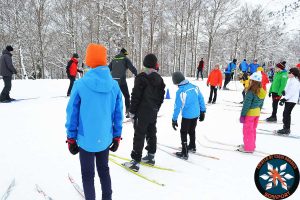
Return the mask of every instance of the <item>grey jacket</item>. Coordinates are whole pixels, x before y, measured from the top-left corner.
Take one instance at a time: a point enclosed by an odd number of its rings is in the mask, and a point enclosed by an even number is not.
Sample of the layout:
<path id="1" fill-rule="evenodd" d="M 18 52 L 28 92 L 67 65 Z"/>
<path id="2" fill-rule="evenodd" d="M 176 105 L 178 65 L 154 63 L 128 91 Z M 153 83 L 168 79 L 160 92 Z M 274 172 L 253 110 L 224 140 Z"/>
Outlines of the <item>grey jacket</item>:
<path id="1" fill-rule="evenodd" d="M 109 66 L 113 79 L 115 79 L 119 84 L 120 85 L 126 84 L 126 72 L 128 68 L 136 77 L 137 75 L 137 71 L 136 69 L 131 62 L 124 54 L 120 53 L 121 54 L 116 55 L 109 65 Z"/>
<path id="2" fill-rule="evenodd" d="M 0 59 L 0 75 L 3 76 L 12 76 L 12 74 L 16 74 L 17 72 L 12 63 L 12 55 L 8 50 L 4 49 L 2 52 L 2 55 Z"/>

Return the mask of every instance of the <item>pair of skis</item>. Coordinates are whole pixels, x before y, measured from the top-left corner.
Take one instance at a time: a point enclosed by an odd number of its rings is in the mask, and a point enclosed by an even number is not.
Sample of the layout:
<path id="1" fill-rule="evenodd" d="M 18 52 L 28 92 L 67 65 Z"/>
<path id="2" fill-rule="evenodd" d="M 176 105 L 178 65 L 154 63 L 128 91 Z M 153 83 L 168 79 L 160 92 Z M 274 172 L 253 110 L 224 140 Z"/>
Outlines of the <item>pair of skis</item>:
<path id="1" fill-rule="evenodd" d="M 257 134 L 267 135 L 271 135 L 276 136 L 283 137 L 296 139 L 300 139 L 300 136 L 299 135 L 291 134 L 286 135 L 277 133 L 277 131 L 275 130 L 271 131 L 273 130 L 261 129 L 259 128 L 257 132 Z"/>

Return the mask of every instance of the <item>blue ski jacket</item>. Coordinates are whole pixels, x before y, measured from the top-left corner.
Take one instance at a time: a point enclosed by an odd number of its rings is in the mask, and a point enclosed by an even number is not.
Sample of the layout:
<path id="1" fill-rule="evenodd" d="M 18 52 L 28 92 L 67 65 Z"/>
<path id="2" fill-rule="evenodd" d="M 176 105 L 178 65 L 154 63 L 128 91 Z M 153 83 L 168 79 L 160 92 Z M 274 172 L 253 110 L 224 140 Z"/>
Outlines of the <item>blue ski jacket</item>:
<path id="1" fill-rule="evenodd" d="M 225 70 L 225 72 L 223 73 L 227 74 L 231 74 L 236 68 L 236 64 L 232 62 L 230 62 Z"/>
<path id="2" fill-rule="evenodd" d="M 189 119 L 193 119 L 199 117 L 201 111 L 202 112 L 206 112 L 206 108 L 205 106 L 204 99 L 198 87 L 190 83 L 186 80 L 185 80 L 177 86 L 179 87 L 179 88 L 176 93 L 176 97 L 175 102 L 173 116 L 172 118 L 175 122 L 178 118 L 178 116 L 181 110 L 181 114 L 183 118 Z"/>
<path id="3" fill-rule="evenodd" d="M 241 70 L 240 68 L 240 70 L 243 72 L 248 72 L 249 65 L 248 65 L 246 61 L 242 61 L 240 65 Z"/>
<path id="4" fill-rule="evenodd" d="M 259 66 L 259 64 L 257 64 L 251 63 L 249 66 L 250 74 L 251 74 L 257 71 L 257 69 Z"/>
<path id="5" fill-rule="evenodd" d="M 99 152 L 108 148 L 111 144 L 114 137 L 121 136 L 123 116 L 123 108 L 122 95 L 117 81 L 113 80 L 108 67 L 106 66 L 101 66 L 94 69 L 90 69 L 85 75 L 84 77 L 76 81 L 72 90 L 66 111 L 67 113 L 67 117 L 65 126 L 67 130 L 67 137 L 72 138 L 77 140 L 77 144 L 83 149 L 89 152 Z"/>

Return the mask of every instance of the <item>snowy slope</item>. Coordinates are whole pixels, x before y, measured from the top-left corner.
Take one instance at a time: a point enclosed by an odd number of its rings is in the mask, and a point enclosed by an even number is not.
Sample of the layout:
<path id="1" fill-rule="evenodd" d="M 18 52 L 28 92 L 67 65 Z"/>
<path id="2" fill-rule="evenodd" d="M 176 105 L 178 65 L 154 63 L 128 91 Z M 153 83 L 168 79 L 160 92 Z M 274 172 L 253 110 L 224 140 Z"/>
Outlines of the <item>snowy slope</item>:
<path id="1" fill-rule="evenodd" d="M 65 141 L 66 137 L 64 125 L 65 121 L 65 110 L 68 98 L 64 97 L 68 86 L 68 80 L 33 80 L 23 81 L 13 81 L 11 96 L 15 98 L 34 98 L 8 104 L 0 104 L 0 198 L 14 177 L 16 181 L 16 185 L 8 199 L 15 200 L 21 200 L 43 199 L 42 195 L 38 194 L 34 189 L 36 183 L 54 199 L 63 200 L 75 200 L 80 198 L 67 178 L 69 172 L 81 186 L 80 166 L 78 156 L 74 156 L 69 153 Z M 158 149 L 156 156 L 156 163 L 161 166 L 175 169 L 177 172 L 168 172 L 141 166 L 140 173 L 165 184 L 165 187 L 157 186 L 142 179 L 114 164 L 110 163 L 114 200 L 137 199 L 151 200 L 155 199 L 168 200 L 181 200 L 185 199 L 194 200 L 217 200 L 221 199 L 236 200 L 250 200 L 265 199 L 257 190 L 254 181 L 254 173 L 256 166 L 263 157 L 243 154 L 236 152 L 204 148 L 198 144 L 197 151 L 201 153 L 215 156 L 221 159 L 217 160 L 191 155 L 190 160 L 192 164 L 173 157 Z M 240 109 L 239 105 L 227 101 L 241 101 L 241 83 L 230 82 L 229 87 L 231 91 L 218 91 L 217 105 L 208 105 L 205 121 L 197 124 L 197 139 L 203 144 L 213 147 L 227 147 L 217 144 L 208 142 L 203 135 L 210 139 L 233 144 L 242 144 L 242 127 L 239 121 Z M 164 78 L 171 95 L 171 99 L 165 101 L 160 111 L 162 115 L 158 120 L 158 142 L 173 146 L 180 146 L 180 131 L 174 131 L 171 126 L 171 119 L 176 88 L 171 82 L 171 78 Z M 257 135 L 257 149 L 265 152 L 285 154 L 291 158 L 300 166 L 300 140 L 266 135 Z M 119 149 L 115 154 L 129 158 L 132 147 L 133 129 L 131 123 L 125 123 L 123 130 L 123 138 Z M 292 132 L 300 136 L 300 125 L 295 123 L 300 116 L 299 104 L 294 109 L 292 115 Z M 209 90 L 205 82 L 190 80 L 200 87 L 206 101 L 208 100 Z M 274 130 L 283 127 L 279 124 L 259 124 L 259 128 Z M 263 112 L 271 113 L 271 99 L 267 97 Z M 101 199 L 101 191 L 98 177 L 96 175 L 97 199 Z M 300 199 L 300 187 L 289 199 Z M 279 107 L 278 118 L 282 119 L 283 107 Z M 133 84 L 133 79 L 128 79 L 130 89 Z M 265 119 L 270 115 L 264 114 L 260 118 Z M 0 80 L 0 88 L 2 89 L 4 81 Z"/>

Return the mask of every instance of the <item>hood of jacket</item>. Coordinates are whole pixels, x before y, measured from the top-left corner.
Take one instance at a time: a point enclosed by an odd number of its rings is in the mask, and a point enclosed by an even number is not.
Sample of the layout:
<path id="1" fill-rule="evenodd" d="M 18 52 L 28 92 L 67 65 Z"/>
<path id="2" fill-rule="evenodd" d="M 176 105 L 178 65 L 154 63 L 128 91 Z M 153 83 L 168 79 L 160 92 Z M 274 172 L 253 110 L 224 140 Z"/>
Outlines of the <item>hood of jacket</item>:
<path id="1" fill-rule="evenodd" d="M 163 80 L 160 75 L 156 72 L 151 72 L 151 73 L 147 75 L 148 74 L 144 73 L 150 84 L 154 86 L 158 86 L 162 84 Z"/>
<path id="2" fill-rule="evenodd" d="M 113 87 L 113 80 L 108 67 L 106 66 L 99 66 L 94 69 L 90 69 L 84 76 L 81 80 L 88 88 L 96 92 L 106 93 L 111 91 Z"/>
<path id="3" fill-rule="evenodd" d="M 8 50 L 4 49 L 2 52 L 3 56 L 4 54 L 8 54 L 9 56 L 13 56 L 12 55 Z"/>

